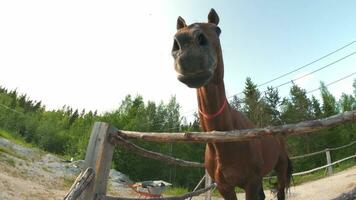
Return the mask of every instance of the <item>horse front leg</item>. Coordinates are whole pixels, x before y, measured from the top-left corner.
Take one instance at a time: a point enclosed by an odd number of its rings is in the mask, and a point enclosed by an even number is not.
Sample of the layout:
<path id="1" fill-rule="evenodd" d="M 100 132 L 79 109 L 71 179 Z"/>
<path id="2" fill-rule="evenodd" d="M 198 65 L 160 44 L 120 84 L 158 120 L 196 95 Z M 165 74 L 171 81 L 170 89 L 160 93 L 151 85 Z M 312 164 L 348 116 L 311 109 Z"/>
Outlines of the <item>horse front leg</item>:
<path id="1" fill-rule="evenodd" d="M 236 194 L 235 192 L 235 188 L 230 186 L 217 185 L 217 188 L 219 192 L 225 200 L 237 200 Z"/>
<path id="2" fill-rule="evenodd" d="M 245 189 L 246 200 L 264 200 L 265 198 L 265 196 L 262 185 L 262 179 L 260 178 L 254 178 L 256 179 L 251 179 L 247 185 Z"/>

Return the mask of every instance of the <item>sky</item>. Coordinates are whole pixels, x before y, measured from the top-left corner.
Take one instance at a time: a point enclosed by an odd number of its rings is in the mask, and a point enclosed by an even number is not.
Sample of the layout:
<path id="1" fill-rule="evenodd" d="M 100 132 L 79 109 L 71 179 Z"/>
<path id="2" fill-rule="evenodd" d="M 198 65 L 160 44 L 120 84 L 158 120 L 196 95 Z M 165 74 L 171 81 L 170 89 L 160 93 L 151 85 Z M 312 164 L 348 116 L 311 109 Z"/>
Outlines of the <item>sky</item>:
<path id="1" fill-rule="evenodd" d="M 272 1 L 226 0 L 215 1 L 211 0 L 183 0 L 177 1 L 153 0 L 131 1 L 80 1 L 67 0 L 57 1 L 43 0 L 23 1 L 0 1 L 0 85 L 9 89 L 27 94 L 30 98 L 41 102 L 49 109 L 57 109 L 67 105 L 77 109 L 96 110 L 102 113 L 116 110 L 126 95 L 142 95 L 145 101 L 166 102 L 174 95 L 182 107 L 181 112 L 188 115 L 197 108 L 196 91 L 187 87 L 176 79 L 171 53 L 178 15 L 182 16 L 188 24 L 198 22 L 206 22 L 209 9 L 214 8 L 220 16 L 221 39 L 225 68 L 225 83 L 227 95 L 231 96 L 242 91 L 247 77 L 251 77 L 256 84 L 260 84 L 296 69 L 321 57 L 347 44 L 352 44 L 334 54 L 267 85 L 276 86 L 305 75 L 336 61 L 356 51 L 356 11 L 356 1 L 308 0 L 291 1 L 279 0 Z M 352 55 L 336 63 L 294 82 L 308 91 L 318 88 L 321 80 L 327 84 L 348 75 L 356 72 L 356 55 Z M 353 94 L 352 83 L 356 74 L 346 79 L 330 86 L 329 89 L 337 98 L 343 93 Z M 278 88 L 282 97 L 287 97 L 291 83 Z M 267 86 L 261 86 L 259 91 L 264 91 Z M 319 92 L 308 94 L 319 97 Z"/>

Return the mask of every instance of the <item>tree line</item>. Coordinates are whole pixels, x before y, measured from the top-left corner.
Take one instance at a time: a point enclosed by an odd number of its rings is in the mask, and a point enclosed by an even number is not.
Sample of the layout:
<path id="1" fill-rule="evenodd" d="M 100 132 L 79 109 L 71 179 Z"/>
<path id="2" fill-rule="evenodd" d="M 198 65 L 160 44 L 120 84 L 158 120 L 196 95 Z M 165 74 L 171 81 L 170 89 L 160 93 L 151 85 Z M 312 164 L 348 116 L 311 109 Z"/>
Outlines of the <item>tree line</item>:
<path id="1" fill-rule="evenodd" d="M 146 101 L 139 95 L 135 96 L 127 95 L 118 108 L 112 111 L 100 114 L 95 111 L 89 111 L 74 109 L 68 106 L 64 106 L 60 109 L 54 110 L 47 110 L 42 102 L 33 101 L 24 94 L 20 94 L 15 90 L 9 90 L 0 86 L 0 128 L 23 138 L 28 142 L 40 148 L 50 152 L 78 159 L 84 158 L 92 127 L 95 121 L 108 122 L 120 129 L 127 130 L 161 132 L 200 131 L 199 120 L 196 113 L 193 122 L 188 122 L 181 114 L 180 106 L 175 97 L 171 97 L 169 103 Z M 235 96 L 229 101 L 232 108 L 244 113 L 256 124 L 260 127 L 285 124 L 327 117 L 342 112 L 356 109 L 356 78 L 353 85 L 353 94 L 344 94 L 338 99 L 330 93 L 323 82 L 320 87 L 321 99 L 318 99 L 314 96 L 308 97 L 306 91 L 297 85 L 292 86 L 288 97 L 281 97 L 278 90 L 272 87 L 263 92 L 259 91 L 258 86 L 248 77 L 245 82 L 245 86 L 242 97 Z M 118 146 L 115 150 L 112 167 L 126 174 L 135 181 L 161 179 L 171 182 L 176 186 L 192 188 L 204 174 L 204 169 L 191 168 L 168 165 L 159 161 L 144 158 L 138 155 L 128 152 Z M 356 122 L 340 125 L 336 127 L 321 131 L 317 134 L 308 134 L 301 136 L 292 136 L 287 138 L 288 151 L 292 155 L 300 155 L 324 149 L 328 147 L 337 147 L 356 140 Z M 140 141 L 132 142 L 147 149 L 191 161 L 203 162 L 204 154 L 204 145 L 200 144 L 176 143 L 163 143 Z M 293 161 L 295 171 L 302 171 L 326 164 L 325 156 L 321 155 Z M 332 159 L 337 160 L 355 153 L 351 147 L 340 151 L 332 152 Z"/>

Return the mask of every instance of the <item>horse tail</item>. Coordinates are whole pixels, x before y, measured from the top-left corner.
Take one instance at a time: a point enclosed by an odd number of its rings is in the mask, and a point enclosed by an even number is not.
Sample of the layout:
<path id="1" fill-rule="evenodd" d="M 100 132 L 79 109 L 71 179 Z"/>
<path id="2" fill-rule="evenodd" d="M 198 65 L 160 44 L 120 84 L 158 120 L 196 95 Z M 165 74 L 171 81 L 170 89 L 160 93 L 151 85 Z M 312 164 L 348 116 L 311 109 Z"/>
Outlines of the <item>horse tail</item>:
<path id="1" fill-rule="evenodd" d="M 290 160 L 288 156 L 287 158 L 288 163 L 287 168 L 287 183 L 286 187 L 287 186 L 286 188 L 287 192 L 290 186 L 291 186 L 291 182 L 293 181 L 292 172 L 293 174 L 293 168 L 291 160 Z"/>

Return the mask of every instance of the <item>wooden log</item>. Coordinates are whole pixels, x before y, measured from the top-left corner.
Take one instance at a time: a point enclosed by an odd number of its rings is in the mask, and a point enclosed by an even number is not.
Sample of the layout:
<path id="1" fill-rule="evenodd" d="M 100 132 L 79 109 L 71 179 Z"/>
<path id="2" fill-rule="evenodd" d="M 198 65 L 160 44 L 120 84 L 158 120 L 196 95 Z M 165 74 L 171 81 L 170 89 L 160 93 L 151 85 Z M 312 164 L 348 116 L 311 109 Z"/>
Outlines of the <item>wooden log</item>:
<path id="1" fill-rule="evenodd" d="M 356 144 L 356 141 L 354 141 L 346 145 L 338 147 L 330 148 L 328 149 L 331 151 L 342 149 L 353 145 Z"/>
<path id="2" fill-rule="evenodd" d="M 207 187 L 212 184 L 212 179 L 208 173 L 206 169 L 205 171 L 205 183 L 206 187 Z M 205 200 L 211 200 L 211 195 L 212 197 L 211 190 L 210 190 L 206 192 Z"/>
<path id="3" fill-rule="evenodd" d="M 328 149 L 327 148 L 325 152 L 326 154 L 326 158 L 328 167 L 327 168 L 327 173 L 329 176 L 333 174 L 332 166 L 331 163 L 332 163 L 331 160 L 330 150 Z"/>
<path id="4" fill-rule="evenodd" d="M 76 200 L 82 193 L 95 176 L 94 171 L 92 168 L 88 168 L 83 172 L 81 172 L 73 184 L 67 195 L 64 198 L 64 200 Z"/>
<path id="5" fill-rule="evenodd" d="M 323 169 L 334 165 L 350 159 L 356 158 L 356 154 L 351 156 L 350 156 L 334 162 L 330 164 L 329 164 L 319 167 L 309 170 L 301 172 L 293 173 L 292 176 L 298 176 L 307 174 Z M 276 178 L 276 176 L 272 176 L 268 177 L 264 177 L 263 179 L 267 179 L 267 180 L 269 179 Z"/>
<path id="6" fill-rule="evenodd" d="M 195 191 L 196 192 L 191 192 L 180 196 L 172 197 L 152 198 L 148 198 L 151 200 L 184 200 L 194 196 L 197 196 L 212 189 L 212 188 L 216 187 L 216 186 L 215 182 L 213 185 L 212 183 L 209 187 Z M 99 195 L 96 200 L 142 200 L 138 198 L 132 198 L 118 197 L 114 197 L 102 195 Z"/>
<path id="7" fill-rule="evenodd" d="M 353 158 L 356 158 L 356 155 L 352 155 L 354 156 L 350 156 L 340 160 L 334 162 L 330 164 L 329 164 L 319 167 L 306 171 L 294 173 L 291 175 L 295 176 L 307 174 L 314 172 L 318 170 L 323 169 L 328 167 L 342 162 Z"/>
<path id="8" fill-rule="evenodd" d="M 92 182 L 88 185 L 87 189 L 83 193 L 80 199 L 87 200 L 91 200 L 95 199 L 97 195 L 105 195 L 106 193 L 107 182 L 112 160 L 113 153 L 114 149 L 114 145 L 109 142 L 109 135 L 114 132 L 117 132 L 117 130 L 109 125 L 110 124 L 100 122 L 96 122 L 94 125 L 89 142 L 86 153 L 85 162 L 85 168 L 92 168 L 95 172 L 95 176 Z"/>
<path id="9" fill-rule="evenodd" d="M 176 158 L 159 153 L 147 150 L 144 149 L 130 142 L 125 140 L 117 134 L 113 134 L 110 139 L 112 143 L 118 145 L 118 144 L 122 147 L 133 152 L 145 157 L 157 160 L 163 161 L 169 164 L 173 164 L 181 166 L 192 167 L 204 167 L 204 164 L 196 162 L 187 161 Z"/>
<path id="10" fill-rule="evenodd" d="M 120 136 L 125 139 L 141 139 L 150 141 L 173 142 L 177 142 L 181 141 L 188 142 L 198 142 L 202 143 L 215 142 L 227 142 L 240 141 L 263 137 L 268 136 L 275 136 L 279 135 L 283 136 L 298 135 L 313 132 L 347 122 L 354 121 L 356 120 L 356 110 L 335 115 L 327 118 L 309 121 L 302 122 L 295 124 L 290 124 L 279 126 L 260 128 L 238 130 L 228 131 L 214 131 L 205 133 L 203 132 L 196 132 L 174 133 L 149 133 L 143 132 L 125 131 L 121 130 L 116 133 Z"/>
<path id="11" fill-rule="evenodd" d="M 325 150 L 315 152 L 307 154 L 296 156 L 294 156 L 290 157 L 291 160 L 296 159 L 303 158 L 319 154 L 321 154 L 327 151 L 327 150 L 326 148 Z M 346 145 L 338 147 L 330 148 L 328 150 L 330 151 L 332 151 L 342 149 L 353 145 L 356 144 L 356 141 L 354 141 Z"/>

